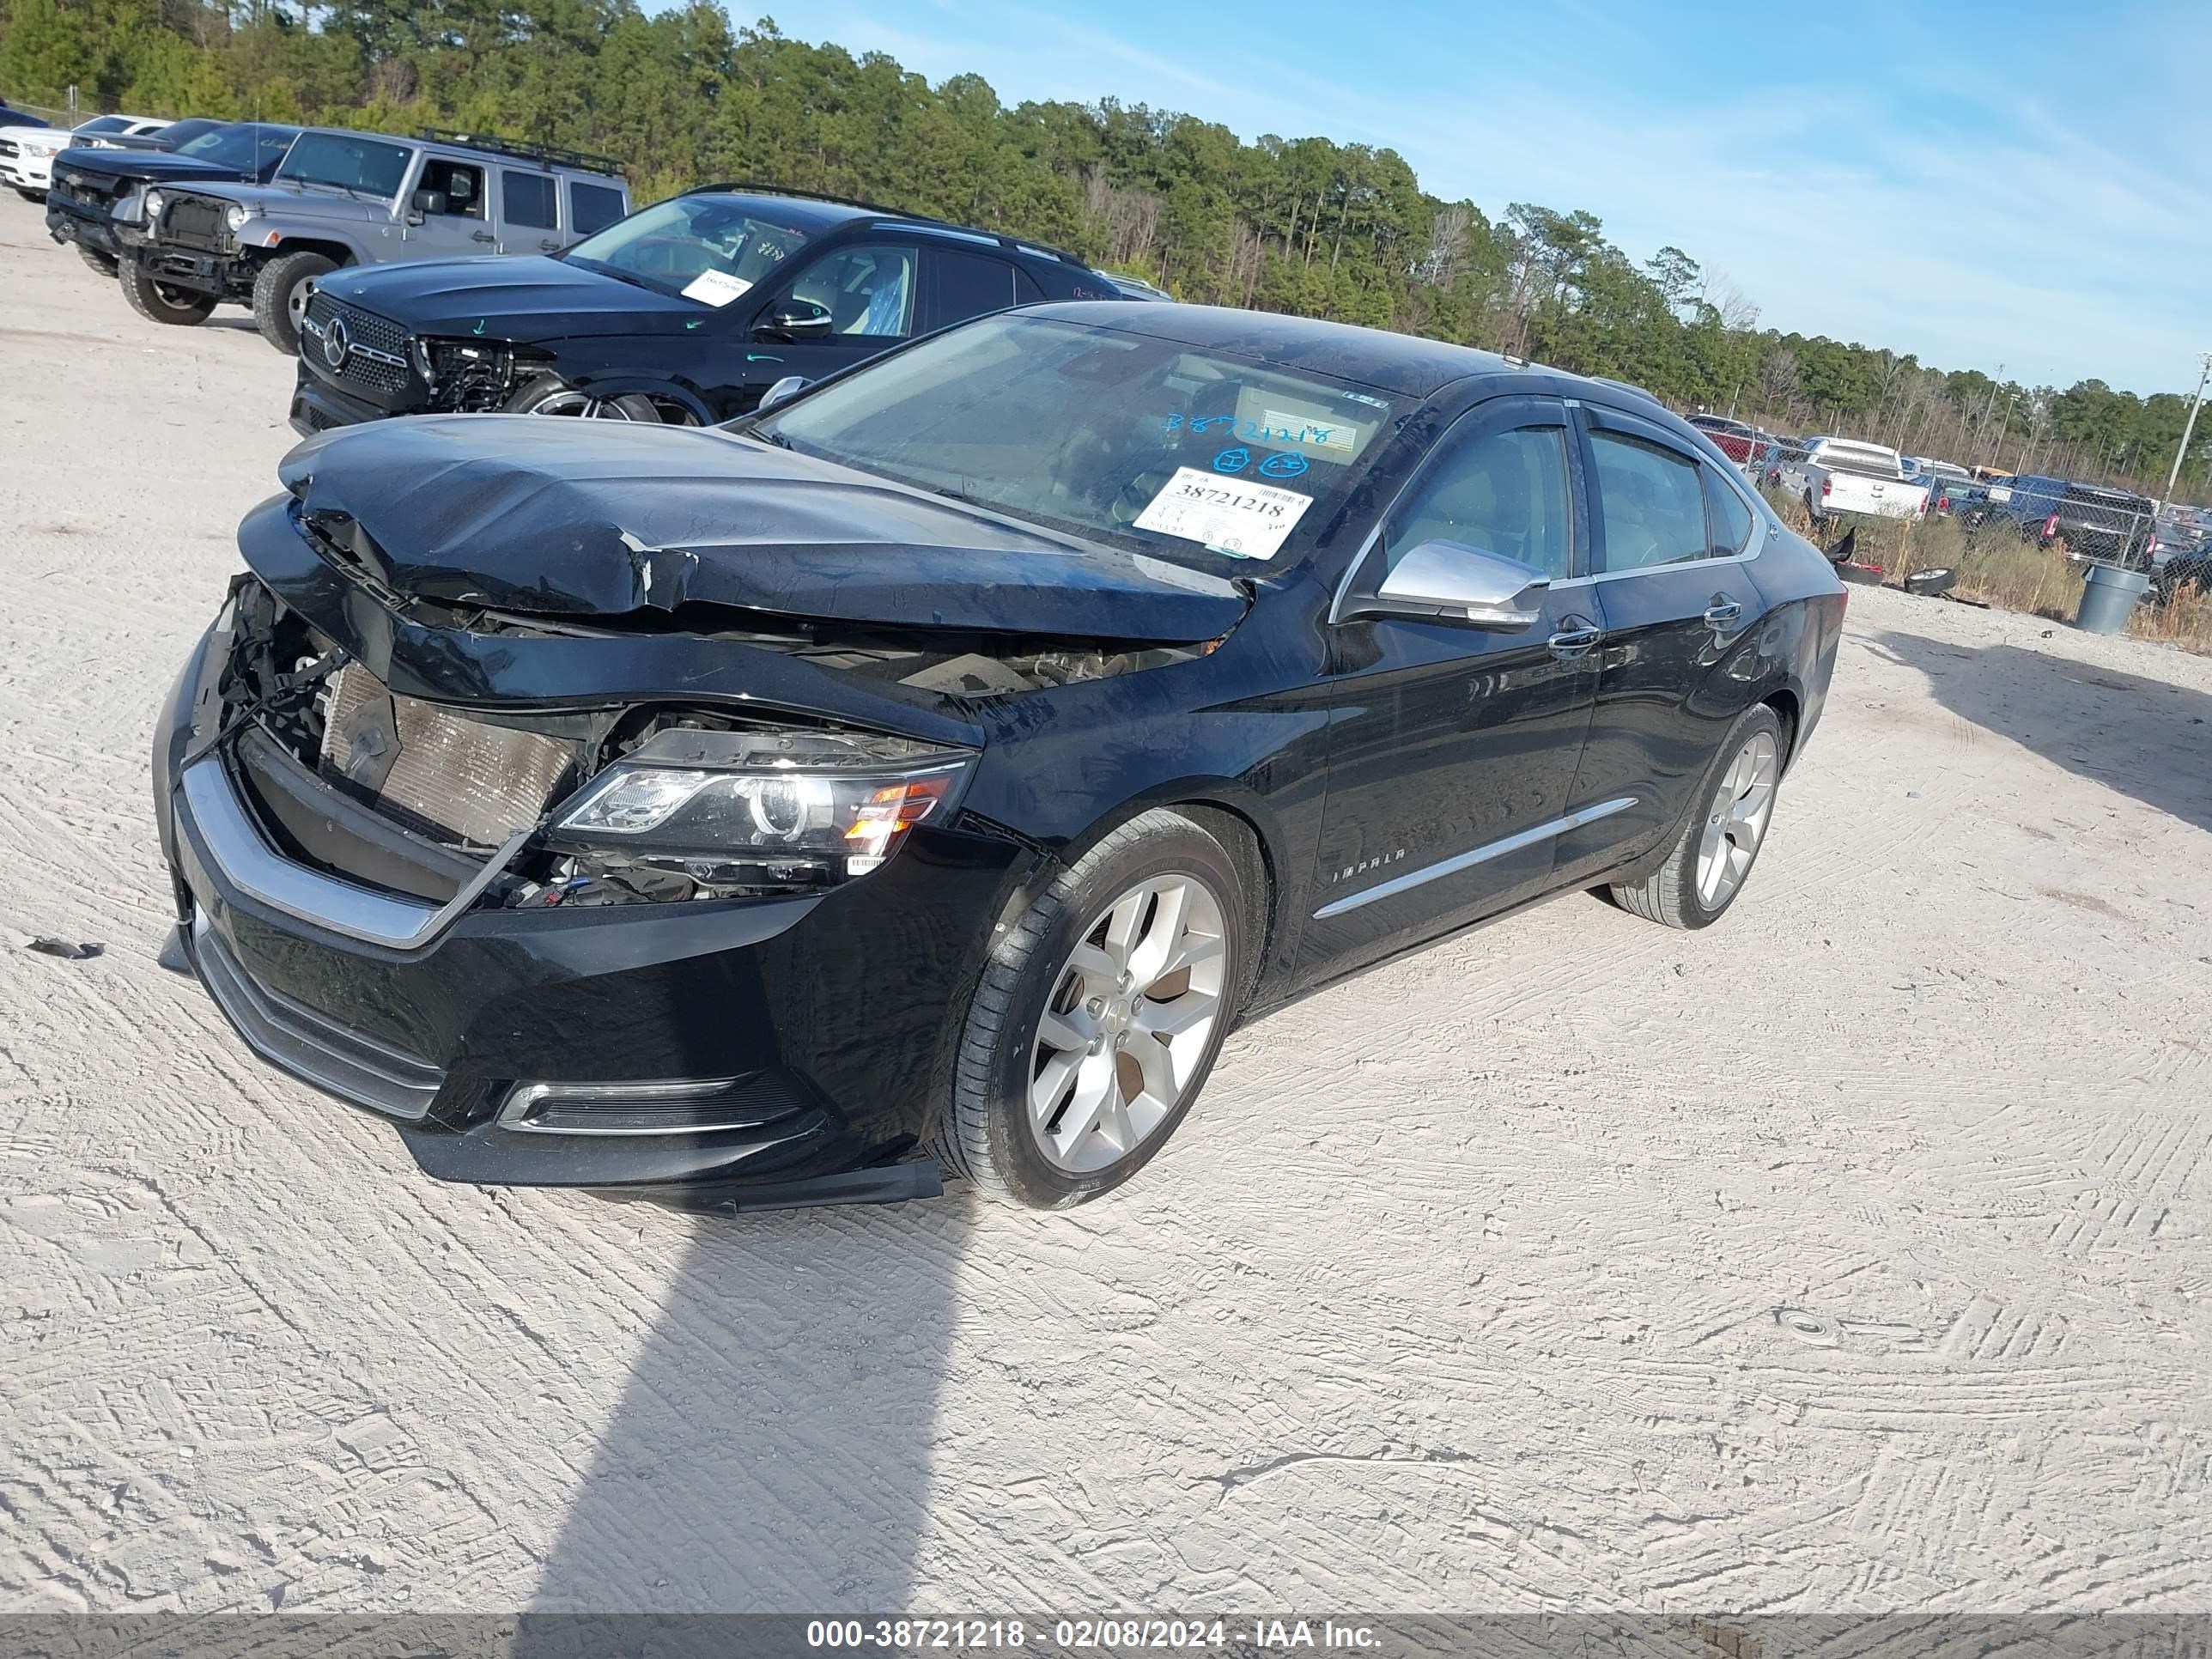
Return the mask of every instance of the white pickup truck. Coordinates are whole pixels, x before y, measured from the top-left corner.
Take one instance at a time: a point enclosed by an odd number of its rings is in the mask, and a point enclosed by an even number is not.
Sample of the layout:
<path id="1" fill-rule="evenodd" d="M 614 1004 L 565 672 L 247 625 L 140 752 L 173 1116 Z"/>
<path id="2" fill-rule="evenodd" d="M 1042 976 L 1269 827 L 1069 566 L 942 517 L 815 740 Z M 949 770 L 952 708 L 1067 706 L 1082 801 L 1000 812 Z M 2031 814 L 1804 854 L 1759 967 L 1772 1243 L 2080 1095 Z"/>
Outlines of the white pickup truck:
<path id="1" fill-rule="evenodd" d="M 1780 484 L 1791 494 L 1800 495 L 1815 526 L 1841 515 L 1909 520 L 1924 515 L 1928 496 L 1926 485 L 1906 479 L 1898 451 L 1885 446 L 1847 439 L 1820 437 L 1808 441 L 1804 458 L 1785 464 L 1780 470 Z"/>

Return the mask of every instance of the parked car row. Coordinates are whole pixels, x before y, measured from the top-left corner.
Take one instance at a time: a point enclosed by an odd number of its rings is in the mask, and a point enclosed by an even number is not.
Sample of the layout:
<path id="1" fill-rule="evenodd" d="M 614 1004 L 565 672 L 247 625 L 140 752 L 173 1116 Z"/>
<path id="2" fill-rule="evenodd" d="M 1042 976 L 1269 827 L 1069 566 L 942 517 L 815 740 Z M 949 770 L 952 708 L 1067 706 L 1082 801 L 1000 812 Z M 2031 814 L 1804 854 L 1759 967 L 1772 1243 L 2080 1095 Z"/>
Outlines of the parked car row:
<path id="1" fill-rule="evenodd" d="M 110 113 L 93 118 L 73 129 L 58 130 L 32 117 L 0 129 L 0 177 L 20 195 L 33 202 L 45 198 L 56 156 L 73 148 L 98 149 L 116 148 L 133 139 L 156 137 L 170 123 L 146 118 Z"/>

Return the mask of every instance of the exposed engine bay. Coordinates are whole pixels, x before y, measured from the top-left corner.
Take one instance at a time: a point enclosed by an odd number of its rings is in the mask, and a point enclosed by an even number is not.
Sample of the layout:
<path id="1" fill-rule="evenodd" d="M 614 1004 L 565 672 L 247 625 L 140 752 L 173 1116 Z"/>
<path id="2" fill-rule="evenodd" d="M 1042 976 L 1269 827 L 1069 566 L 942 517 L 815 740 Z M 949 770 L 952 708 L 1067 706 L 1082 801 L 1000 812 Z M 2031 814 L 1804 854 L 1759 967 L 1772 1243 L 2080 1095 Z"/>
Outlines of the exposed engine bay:
<path id="1" fill-rule="evenodd" d="M 443 902 L 461 888 L 520 830 L 533 837 L 487 890 L 486 901 L 513 908 L 772 896 L 833 884 L 842 873 L 817 858 L 685 854 L 563 842 L 551 826 L 556 810 L 640 750 L 693 732 L 706 741 L 789 740 L 793 727 L 817 731 L 823 741 L 897 748 L 907 741 L 790 717 L 747 719 L 711 708 L 645 704 L 539 713 L 464 709 L 396 693 L 248 574 L 234 583 L 230 655 L 219 679 L 221 738 L 234 738 L 234 766 L 272 836 L 289 855 L 344 878 Z M 788 633 L 735 629 L 712 635 L 908 690 L 906 694 L 958 702 L 1020 695 L 1188 660 L 1214 646 L 1117 647 L 1094 641 L 1056 645 L 969 636 L 898 640 L 894 630 L 799 623 Z M 455 607 L 383 592 L 378 597 L 410 621 L 497 636 L 611 637 L 626 629 Z M 376 822 L 318 810 L 314 797 L 331 792 Z M 656 617 L 655 633 L 717 619 L 696 614 Z"/>

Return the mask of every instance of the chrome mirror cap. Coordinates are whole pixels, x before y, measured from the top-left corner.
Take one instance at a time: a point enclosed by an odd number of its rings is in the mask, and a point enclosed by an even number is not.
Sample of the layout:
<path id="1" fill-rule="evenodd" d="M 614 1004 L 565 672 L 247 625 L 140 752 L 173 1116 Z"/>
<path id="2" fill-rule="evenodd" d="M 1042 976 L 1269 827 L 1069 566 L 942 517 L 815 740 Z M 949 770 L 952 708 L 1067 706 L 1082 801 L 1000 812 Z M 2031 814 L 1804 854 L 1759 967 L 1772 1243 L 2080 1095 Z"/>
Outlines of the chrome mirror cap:
<path id="1" fill-rule="evenodd" d="M 1425 615 L 1500 630 L 1526 629 L 1540 619 L 1549 578 L 1529 565 L 1487 550 L 1442 538 L 1420 542 L 1401 556 L 1376 591 L 1377 608 L 1388 613 Z"/>
<path id="2" fill-rule="evenodd" d="M 794 396 L 810 384 L 805 376 L 787 375 L 774 382 L 763 394 L 757 407 L 761 412 L 764 412 Z"/>

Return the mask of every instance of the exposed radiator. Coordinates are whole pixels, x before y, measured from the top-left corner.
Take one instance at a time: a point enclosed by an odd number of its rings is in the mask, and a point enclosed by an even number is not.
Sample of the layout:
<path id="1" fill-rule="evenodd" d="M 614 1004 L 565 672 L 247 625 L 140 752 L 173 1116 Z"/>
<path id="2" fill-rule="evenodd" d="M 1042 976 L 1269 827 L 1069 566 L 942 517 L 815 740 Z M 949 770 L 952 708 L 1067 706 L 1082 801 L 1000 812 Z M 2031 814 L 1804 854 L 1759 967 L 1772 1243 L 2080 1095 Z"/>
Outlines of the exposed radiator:
<path id="1" fill-rule="evenodd" d="M 497 847 L 515 829 L 535 823 L 569 773 L 580 747 L 574 742 L 472 720 L 441 706 L 392 693 L 359 664 L 349 664 L 334 677 L 326 712 L 321 758 L 325 773 L 351 783 L 388 815 L 438 840 Z"/>

